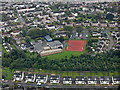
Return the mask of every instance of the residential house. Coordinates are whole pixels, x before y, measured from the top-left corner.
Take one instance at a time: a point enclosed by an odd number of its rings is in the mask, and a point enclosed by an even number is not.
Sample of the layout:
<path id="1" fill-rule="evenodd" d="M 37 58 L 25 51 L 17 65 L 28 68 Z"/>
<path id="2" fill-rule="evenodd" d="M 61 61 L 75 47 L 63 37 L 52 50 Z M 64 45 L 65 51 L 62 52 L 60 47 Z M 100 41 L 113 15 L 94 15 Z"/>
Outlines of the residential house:
<path id="1" fill-rule="evenodd" d="M 83 25 L 86 26 L 90 26 L 91 22 L 90 24 L 90 21 L 86 20 L 87 21 L 83 22 Z"/>
<path id="2" fill-rule="evenodd" d="M 54 75 L 50 76 L 50 83 L 57 83 L 55 84 L 60 83 L 60 77 L 58 76 L 52 76 Z"/>
<path id="3" fill-rule="evenodd" d="M 53 25 L 46 25 L 46 28 L 50 29 L 48 30 L 55 29 L 55 26 Z"/>
<path id="4" fill-rule="evenodd" d="M 93 76 L 88 76 L 88 81 L 87 79 L 88 84 L 97 84 L 97 77 Z"/>
<path id="5" fill-rule="evenodd" d="M 100 22 L 100 26 L 103 27 L 107 27 L 107 23 L 105 22 Z"/>
<path id="6" fill-rule="evenodd" d="M 11 36 L 7 33 L 2 32 L 1 37 L 3 38 L 7 36 L 8 37 L 9 37 Z"/>
<path id="7" fill-rule="evenodd" d="M 110 82 L 110 77 L 108 76 L 101 76 L 100 79 L 100 84 L 109 84 Z"/>
<path id="8" fill-rule="evenodd" d="M 98 31 L 93 31 L 92 36 L 101 36 L 101 33 Z"/>
<path id="9" fill-rule="evenodd" d="M 24 27 L 23 26 L 23 23 L 17 23 L 17 27 L 20 28 Z"/>
<path id="10" fill-rule="evenodd" d="M 24 77 L 24 72 L 18 71 L 16 71 L 13 75 L 13 81 L 22 81 Z"/>
<path id="11" fill-rule="evenodd" d="M 60 33 L 56 33 L 55 35 L 56 39 L 58 37 L 62 37 L 60 36 L 66 37 L 66 35 L 67 37 L 66 32 L 62 32 Z"/>
<path id="12" fill-rule="evenodd" d="M 86 84 L 85 79 L 85 77 L 83 76 L 76 76 L 75 80 L 75 84 Z"/>
<path id="13" fill-rule="evenodd" d="M 92 22 L 91 25 L 94 26 L 99 26 L 99 22 L 95 21 L 97 22 Z"/>
<path id="14" fill-rule="evenodd" d="M 116 84 L 120 84 L 120 77 L 118 76 L 112 76 L 112 85 Z"/>
<path id="15" fill-rule="evenodd" d="M 28 7 L 25 9 L 18 9 L 17 12 L 23 12 L 28 11 L 26 12 L 30 11 L 34 11 L 36 9 L 34 8 L 28 8 Z"/>
<path id="16" fill-rule="evenodd" d="M 113 21 L 109 23 L 109 27 L 116 27 L 116 25 L 114 21 Z"/>
<path id="17" fill-rule="evenodd" d="M 70 84 L 71 86 L 72 82 L 72 77 L 70 76 L 63 76 L 63 84 Z"/>
<path id="18" fill-rule="evenodd" d="M 55 12 L 54 11 L 53 16 L 60 16 L 65 14 L 65 12 L 64 11 L 58 11 L 60 12 Z"/>
<path id="19" fill-rule="evenodd" d="M 34 82 L 36 77 L 36 75 L 31 73 L 26 73 L 25 76 L 25 80 L 26 84 L 28 82 Z"/>
<path id="20" fill-rule="evenodd" d="M 15 36 L 20 34 L 20 31 L 18 30 L 14 30 L 16 31 L 11 32 L 11 35 Z"/>
<path id="21" fill-rule="evenodd" d="M 48 77 L 48 75 L 38 75 L 38 77 L 36 79 L 37 84 L 39 82 L 40 83 L 44 83 L 44 85 L 47 81 Z"/>
<path id="22" fill-rule="evenodd" d="M 72 15 L 67 18 L 70 20 L 72 20 L 76 18 L 74 17 L 76 16 Z"/>

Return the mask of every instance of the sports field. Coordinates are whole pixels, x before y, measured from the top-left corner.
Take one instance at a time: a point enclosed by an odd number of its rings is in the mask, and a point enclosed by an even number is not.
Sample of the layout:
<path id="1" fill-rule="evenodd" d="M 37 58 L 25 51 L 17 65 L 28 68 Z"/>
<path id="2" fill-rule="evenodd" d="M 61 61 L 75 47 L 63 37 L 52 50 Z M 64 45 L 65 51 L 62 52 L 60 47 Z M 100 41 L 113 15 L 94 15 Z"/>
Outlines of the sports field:
<path id="1" fill-rule="evenodd" d="M 66 51 L 83 51 L 84 50 L 84 46 L 85 42 L 84 40 L 69 40 L 67 46 Z"/>
<path id="2" fill-rule="evenodd" d="M 63 52 L 59 53 L 46 56 L 43 56 L 43 58 L 47 58 L 46 57 L 50 60 L 56 59 L 57 60 L 66 58 L 64 57 L 70 58 L 72 56 L 70 55 L 78 56 L 84 53 L 87 53 L 86 44 L 87 46 L 87 40 L 84 40 L 85 41 L 84 47 L 82 52 L 78 51 L 66 51 L 67 46 L 68 42 L 66 42 L 66 45 L 64 49 L 63 48 Z M 78 40 L 75 39 L 74 41 L 78 41 Z M 79 40 L 79 41 L 83 41 L 83 40 Z"/>

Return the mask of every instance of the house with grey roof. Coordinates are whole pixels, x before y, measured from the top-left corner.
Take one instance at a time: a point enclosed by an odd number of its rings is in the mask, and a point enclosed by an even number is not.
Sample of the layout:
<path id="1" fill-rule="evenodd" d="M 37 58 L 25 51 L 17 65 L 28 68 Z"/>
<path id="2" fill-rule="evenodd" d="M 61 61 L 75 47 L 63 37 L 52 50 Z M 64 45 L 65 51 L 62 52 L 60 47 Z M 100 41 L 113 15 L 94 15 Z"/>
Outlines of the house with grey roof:
<path id="1" fill-rule="evenodd" d="M 19 81 L 22 81 L 24 77 L 24 73 L 20 71 L 16 71 L 13 75 L 13 81 L 17 81 L 15 80 Z"/>
<path id="2" fill-rule="evenodd" d="M 47 83 L 48 75 L 38 75 L 36 79 L 36 82 L 39 83 L 44 83 L 45 85 L 46 81 Z"/>
<path id="3" fill-rule="evenodd" d="M 88 84 L 97 84 L 97 77 L 93 76 L 88 76 Z"/>
<path id="4" fill-rule="evenodd" d="M 112 85 L 116 84 L 120 84 L 120 76 L 112 76 Z"/>
<path id="5" fill-rule="evenodd" d="M 60 81 L 60 77 L 58 76 L 52 76 L 54 75 L 50 76 L 50 83 L 59 83 Z"/>
<path id="6" fill-rule="evenodd" d="M 26 73 L 25 76 L 25 80 L 26 84 L 28 82 L 34 82 L 36 77 L 36 75 L 31 73 Z"/>
<path id="7" fill-rule="evenodd" d="M 101 76 L 100 79 L 100 84 L 109 84 L 110 82 L 110 77 L 108 76 Z"/>
<path id="8" fill-rule="evenodd" d="M 75 80 L 75 84 L 86 84 L 85 79 L 85 77 L 83 76 L 76 76 Z"/>
<path id="9" fill-rule="evenodd" d="M 71 85 L 72 83 L 72 77 L 70 76 L 63 76 L 63 84 L 67 84 Z"/>

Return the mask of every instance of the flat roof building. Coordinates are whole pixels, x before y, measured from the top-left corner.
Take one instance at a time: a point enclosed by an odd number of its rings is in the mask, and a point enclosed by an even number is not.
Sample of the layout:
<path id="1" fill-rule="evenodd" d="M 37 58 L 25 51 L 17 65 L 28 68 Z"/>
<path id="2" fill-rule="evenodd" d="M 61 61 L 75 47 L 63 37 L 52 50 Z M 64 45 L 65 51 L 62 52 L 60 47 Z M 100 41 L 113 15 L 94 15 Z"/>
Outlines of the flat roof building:
<path id="1" fill-rule="evenodd" d="M 52 38 L 48 35 L 46 37 L 45 35 L 45 39 L 49 42 L 52 41 Z"/>

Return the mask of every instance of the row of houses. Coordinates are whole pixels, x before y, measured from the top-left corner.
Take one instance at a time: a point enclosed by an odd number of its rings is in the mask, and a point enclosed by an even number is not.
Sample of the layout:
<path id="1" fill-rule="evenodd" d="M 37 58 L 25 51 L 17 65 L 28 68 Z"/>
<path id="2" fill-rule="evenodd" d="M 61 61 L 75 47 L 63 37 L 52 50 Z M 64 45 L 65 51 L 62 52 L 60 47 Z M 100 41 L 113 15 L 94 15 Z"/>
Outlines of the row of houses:
<path id="1" fill-rule="evenodd" d="M 7 52 L 11 52 L 12 50 L 12 48 L 8 42 L 5 42 L 5 40 L 3 40 L 3 44 L 2 42 L 4 48 L 5 48 Z"/>
<path id="2" fill-rule="evenodd" d="M 100 22 L 96 21 L 97 22 L 91 22 L 87 20 L 85 21 L 87 22 L 84 22 L 80 25 L 89 26 L 95 26 L 99 27 L 97 26 L 106 27 L 115 27 L 119 25 L 115 22 L 113 21 L 112 21 L 109 23 L 105 21 L 104 22 Z"/>
<path id="3" fill-rule="evenodd" d="M 77 84 L 75 85 L 82 84 L 82 85 L 89 84 L 95 84 L 93 85 L 97 84 L 108 85 L 112 83 L 112 85 L 120 84 L 120 77 L 118 76 L 112 76 L 112 78 L 111 78 L 108 76 L 102 76 L 99 78 L 95 76 L 88 76 L 88 78 L 86 78 L 83 76 L 77 76 L 74 78 L 71 77 L 73 76 L 63 76 L 61 79 L 59 75 L 50 75 L 52 76 L 44 75 L 37 75 L 33 73 L 26 73 L 18 71 L 16 71 L 13 75 L 12 81 L 13 79 L 14 83 L 16 81 L 21 81 L 19 82 L 24 81 L 26 83 L 30 82 L 34 83 L 34 82 L 38 85 L 44 84 L 48 83 L 55 84 L 61 83 L 65 85 L 67 84 L 71 85 L 72 84 Z"/>
<path id="4" fill-rule="evenodd" d="M 96 53 L 101 53 L 105 51 L 107 49 L 105 47 L 109 45 L 109 39 L 108 39 L 106 35 L 105 37 L 105 34 L 101 32 L 97 31 L 93 31 L 92 35 L 94 39 L 95 37 L 97 40 L 97 42 L 93 42 L 92 45 L 93 43 L 93 47 L 91 47 L 92 51 Z"/>

